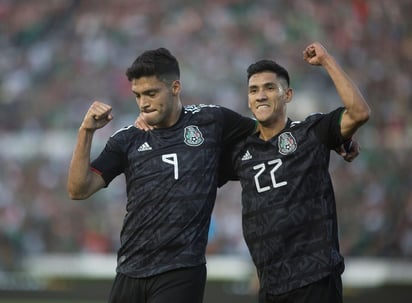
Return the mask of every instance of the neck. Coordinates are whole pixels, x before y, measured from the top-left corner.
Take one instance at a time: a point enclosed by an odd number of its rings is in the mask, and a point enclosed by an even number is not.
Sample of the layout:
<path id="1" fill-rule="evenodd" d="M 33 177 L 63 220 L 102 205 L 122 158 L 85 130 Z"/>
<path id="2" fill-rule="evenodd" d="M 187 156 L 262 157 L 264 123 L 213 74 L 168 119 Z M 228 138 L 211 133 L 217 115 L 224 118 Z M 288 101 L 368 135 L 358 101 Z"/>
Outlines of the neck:
<path id="1" fill-rule="evenodd" d="M 270 125 L 266 125 L 259 123 L 258 128 L 259 134 L 259 138 L 265 141 L 269 140 L 281 132 L 285 127 L 287 122 L 287 118 L 286 117 L 281 120 L 280 120 L 275 123 Z"/>
<path id="2" fill-rule="evenodd" d="M 182 110 L 182 108 L 183 106 L 179 99 L 177 103 L 175 106 L 174 106 L 169 115 L 167 119 L 166 119 L 160 123 L 153 125 L 152 125 L 154 129 L 168 128 L 176 124 L 178 121 L 180 117 Z"/>
<path id="3" fill-rule="evenodd" d="M 173 122 L 170 124 L 174 125 L 179 119 L 181 114 L 182 108 L 182 104 L 179 99 L 178 101 L 178 105 L 177 103 L 176 111 L 174 113 Z"/>

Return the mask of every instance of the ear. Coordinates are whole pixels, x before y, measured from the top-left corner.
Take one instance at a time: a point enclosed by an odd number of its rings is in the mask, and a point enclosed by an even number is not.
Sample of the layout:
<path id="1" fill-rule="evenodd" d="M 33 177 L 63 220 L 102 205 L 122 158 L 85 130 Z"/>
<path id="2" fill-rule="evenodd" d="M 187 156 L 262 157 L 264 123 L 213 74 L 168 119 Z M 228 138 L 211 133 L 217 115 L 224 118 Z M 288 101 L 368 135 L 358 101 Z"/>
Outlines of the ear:
<path id="1" fill-rule="evenodd" d="M 179 94 L 181 90 L 181 84 L 180 80 L 176 80 L 174 81 L 173 82 L 171 88 L 172 94 L 175 96 Z"/>
<path id="2" fill-rule="evenodd" d="M 287 88 L 286 92 L 285 93 L 285 102 L 288 103 L 292 100 L 293 96 L 293 89 L 291 88 Z"/>

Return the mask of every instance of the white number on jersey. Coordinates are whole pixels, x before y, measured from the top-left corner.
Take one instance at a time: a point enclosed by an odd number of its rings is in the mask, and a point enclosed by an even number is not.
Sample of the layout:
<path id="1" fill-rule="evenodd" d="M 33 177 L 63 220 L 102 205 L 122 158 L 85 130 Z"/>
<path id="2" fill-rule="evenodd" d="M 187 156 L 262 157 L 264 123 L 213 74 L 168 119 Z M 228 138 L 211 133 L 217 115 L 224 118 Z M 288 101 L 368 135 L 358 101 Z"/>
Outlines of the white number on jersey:
<path id="1" fill-rule="evenodd" d="M 275 176 L 276 169 L 277 171 L 282 164 L 282 163 L 281 159 L 277 159 L 267 162 L 268 167 L 274 165 L 274 167 L 270 170 L 270 174 L 273 188 L 276 188 L 287 185 L 287 181 L 277 182 Z M 269 186 L 261 187 L 260 185 L 259 178 L 266 170 L 266 165 L 263 163 L 256 165 L 252 168 L 255 170 L 259 170 L 258 171 L 254 177 L 256 188 L 259 193 L 267 191 L 271 189 L 271 187 Z"/>
<path id="2" fill-rule="evenodd" d="M 174 166 L 174 179 L 177 180 L 178 180 L 178 175 L 179 177 L 178 170 L 178 163 L 177 154 L 175 153 L 171 153 L 173 154 L 168 154 L 162 155 L 162 161 L 166 163 L 170 164 Z"/>

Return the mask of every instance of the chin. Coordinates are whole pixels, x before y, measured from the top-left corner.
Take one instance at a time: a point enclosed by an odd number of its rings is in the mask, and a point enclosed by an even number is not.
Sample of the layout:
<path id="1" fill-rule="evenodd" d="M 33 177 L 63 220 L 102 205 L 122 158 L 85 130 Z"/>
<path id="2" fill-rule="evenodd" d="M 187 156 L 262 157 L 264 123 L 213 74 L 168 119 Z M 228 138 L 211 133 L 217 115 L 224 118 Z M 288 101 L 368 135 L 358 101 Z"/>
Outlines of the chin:
<path id="1" fill-rule="evenodd" d="M 153 126 L 157 125 L 160 121 L 159 117 L 156 116 L 158 115 L 150 114 L 145 113 L 143 117 L 147 124 L 151 126 Z"/>
<path id="2" fill-rule="evenodd" d="M 255 116 L 256 120 L 260 123 L 263 124 L 267 124 L 269 121 L 269 117 L 264 117 L 260 115 L 261 116 L 257 115 L 259 116 Z"/>
<path id="3" fill-rule="evenodd" d="M 265 117 L 259 116 L 261 117 L 257 116 L 259 117 L 255 117 L 258 122 L 263 126 L 268 126 L 273 124 L 273 118 L 269 117 Z"/>

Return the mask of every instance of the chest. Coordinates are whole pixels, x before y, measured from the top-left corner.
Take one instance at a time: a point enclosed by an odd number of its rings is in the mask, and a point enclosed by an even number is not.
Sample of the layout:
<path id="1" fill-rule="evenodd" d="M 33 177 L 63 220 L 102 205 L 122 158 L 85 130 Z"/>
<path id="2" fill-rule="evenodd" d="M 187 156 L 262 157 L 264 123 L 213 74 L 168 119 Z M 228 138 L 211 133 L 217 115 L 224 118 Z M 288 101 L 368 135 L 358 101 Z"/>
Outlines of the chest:
<path id="1" fill-rule="evenodd" d="M 172 129 L 158 130 L 148 132 L 134 141 L 129 147 L 126 152 L 127 162 L 127 166 L 126 176 L 134 179 L 134 176 L 138 176 L 141 181 L 147 178 L 159 178 L 167 175 L 178 181 L 184 176 L 188 176 L 197 172 L 201 173 L 216 169 L 221 152 L 221 130 L 218 124 L 211 121 L 199 120 L 189 120 Z"/>
<path id="2" fill-rule="evenodd" d="M 313 133 L 302 130 L 295 131 L 286 131 L 270 141 L 265 142 L 261 141 L 248 141 L 242 148 L 236 159 L 236 169 L 243 186 L 245 188 L 255 189 L 258 193 L 279 189 L 285 190 L 291 186 L 295 187 L 302 183 L 305 178 L 312 177 L 315 171 L 321 168 L 327 170 L 330 152 L 328 148 L 319 141 Z"/>

